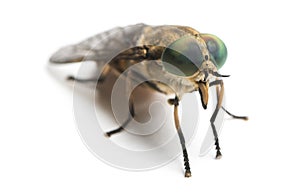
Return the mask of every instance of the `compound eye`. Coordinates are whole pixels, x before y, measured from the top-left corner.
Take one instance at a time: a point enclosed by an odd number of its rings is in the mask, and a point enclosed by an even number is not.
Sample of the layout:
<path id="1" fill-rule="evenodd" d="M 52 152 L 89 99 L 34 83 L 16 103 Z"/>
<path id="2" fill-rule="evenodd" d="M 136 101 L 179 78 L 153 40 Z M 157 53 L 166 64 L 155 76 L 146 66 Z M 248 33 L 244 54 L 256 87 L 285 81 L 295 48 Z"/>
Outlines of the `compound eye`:
<path id="1" fill-rule="evenodd" d="M 199 67 L 201 66 L 203 59 L 202 53 L 198 43 L 196 39 L 190 36 L 185 36 L 175 41 L 166 48 L 163 53 L 162 56 L 161 61 L 162 59 L 164 69 L 168 72 L 175 75 L 179 76 L 183 76 L 185 77 L 194 75 L 198 70 L 199 72 Z"/>
<path id="2" fill-rule="evenodd" d="M 209 34 L 201 34 L 201 37 L 205 40 L 206 44 L 211 56 L 211 58 L 213 58 L 214 63 L 218 70 L 219 69 L 224 65 L 227 57 L 227 49 L 225 45 L 222 40 L 217 37 L 217 36 Z"/>

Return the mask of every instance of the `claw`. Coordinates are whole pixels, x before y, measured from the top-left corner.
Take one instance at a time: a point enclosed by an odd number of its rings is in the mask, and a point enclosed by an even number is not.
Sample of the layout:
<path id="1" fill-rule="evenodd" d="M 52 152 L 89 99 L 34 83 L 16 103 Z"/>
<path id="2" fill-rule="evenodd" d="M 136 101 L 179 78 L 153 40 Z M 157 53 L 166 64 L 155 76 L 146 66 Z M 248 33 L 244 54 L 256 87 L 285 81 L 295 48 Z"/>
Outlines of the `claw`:
<path id="1" fill-rule="evenodd" d="M 217 159 L 221 159 L 222 157 L 222 155 L 220 151 L 217 151 L 216 158 Z"/>
<path id="2" fill-rule="evenodd" d="M 190 170 L 186 170 L 185 173 L 185 177 L 187 178 L 191 177 L 191 171 Z"/>

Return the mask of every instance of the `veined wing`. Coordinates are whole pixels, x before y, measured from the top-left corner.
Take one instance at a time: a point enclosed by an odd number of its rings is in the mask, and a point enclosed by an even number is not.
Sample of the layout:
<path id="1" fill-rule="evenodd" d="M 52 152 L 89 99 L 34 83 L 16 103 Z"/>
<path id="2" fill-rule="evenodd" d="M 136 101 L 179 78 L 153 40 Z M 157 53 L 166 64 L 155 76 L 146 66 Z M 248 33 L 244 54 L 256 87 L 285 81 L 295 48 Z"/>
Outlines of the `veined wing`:
<path id="1" fill-rule="evenodd" d="M 148 25 L 142 24 L 136 24 L 138 25 L 128 26 L 123 28 L 119 27 L 103 32 L 87 39 L 77 44 L 71 45 L 66 46 L 60 49 L 51 56 L 50 62 L 55 63 L 68 63 L 84 61 L 95 61 L 99 64 L 108 62 L 115 56 L 122 51 L 137 45 L 137 41 L 138 41 L 144 29 Z"/>

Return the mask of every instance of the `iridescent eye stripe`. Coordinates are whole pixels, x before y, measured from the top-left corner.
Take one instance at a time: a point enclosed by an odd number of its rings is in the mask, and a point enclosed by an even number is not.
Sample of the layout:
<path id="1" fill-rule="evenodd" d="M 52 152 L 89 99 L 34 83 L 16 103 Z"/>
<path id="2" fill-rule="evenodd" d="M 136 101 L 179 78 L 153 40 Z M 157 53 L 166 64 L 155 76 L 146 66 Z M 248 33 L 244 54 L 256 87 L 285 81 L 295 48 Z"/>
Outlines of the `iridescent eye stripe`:
<path id="1" fill-rule="evenodd" d="M 194 37 L 197 39 L 200 46 L 200 50 L 202 51 L 202 55 L 205 56 L 205 60 L 210 60 L 210 56 L 205 40 L 202 38 L 200 34 L 199 34 Z"/>

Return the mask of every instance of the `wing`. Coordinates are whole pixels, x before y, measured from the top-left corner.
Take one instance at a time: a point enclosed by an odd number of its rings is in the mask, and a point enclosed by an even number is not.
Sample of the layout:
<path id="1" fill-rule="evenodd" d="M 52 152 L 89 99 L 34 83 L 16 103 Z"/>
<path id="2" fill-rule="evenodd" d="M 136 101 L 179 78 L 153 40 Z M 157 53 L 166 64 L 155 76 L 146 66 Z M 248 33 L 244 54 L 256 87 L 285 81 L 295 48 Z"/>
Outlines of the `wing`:
<path id="1" fill-rule="evenodd" d="M 107 63 L 111 58 L 119 53 L 124 50 L 131 47 L 136 46 L 138 40 L 143 30 L 148 25 L 142 24 L 136 24 L 138 25 L 129 26 L 122 28 L 118 27 L 101 33 L 87 39 L 77 44 L 66 46 L 60 49 L 51 56 L 50 62 L 55 63 L 68 63 L 92 60 L 93 61 L 97 61 L 97 63 Z"/>

